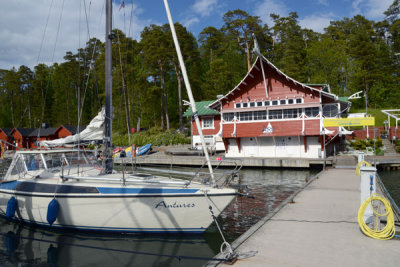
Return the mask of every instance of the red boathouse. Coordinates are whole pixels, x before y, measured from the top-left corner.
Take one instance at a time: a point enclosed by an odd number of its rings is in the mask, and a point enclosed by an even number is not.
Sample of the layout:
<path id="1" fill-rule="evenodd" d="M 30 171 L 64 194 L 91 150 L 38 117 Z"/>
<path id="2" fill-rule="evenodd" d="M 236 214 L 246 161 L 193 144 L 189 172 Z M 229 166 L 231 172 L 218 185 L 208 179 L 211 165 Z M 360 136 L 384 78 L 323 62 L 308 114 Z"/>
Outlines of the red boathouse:
<path id="1" fill-rule="evenodd" d="M 219 120 L 214 117 L 214 131 L 206 134 L 218 136 L 222 139 L 227 157 L 271 157 L 322 158 L 326 149 L 332 149 L 334 144 L 341 139 L 340 135 L 349 133 L 344 129 L 340 127 L 327 129 L 323 127 L 323 118 L 341 117 L 342 114 L 347 113 L 350 107 L 350 103 L 339 99 L 336 95 L 332 94 L 328 85 L 320 84 L 307 84 L 301 83 L 287 76 L 264 57 L 259 54 L 251 69 L 239 84 L 225 95 L 209 104 L 208 108 L 213 109 L 220 114 L 221 121 L 220 126 L 215 127 Z M 208 116 L 200 116 L 203 125 L 213 124 L 206 121 Z M 193 140 L 197 132 L 196 125 L 192 124 Z"/>

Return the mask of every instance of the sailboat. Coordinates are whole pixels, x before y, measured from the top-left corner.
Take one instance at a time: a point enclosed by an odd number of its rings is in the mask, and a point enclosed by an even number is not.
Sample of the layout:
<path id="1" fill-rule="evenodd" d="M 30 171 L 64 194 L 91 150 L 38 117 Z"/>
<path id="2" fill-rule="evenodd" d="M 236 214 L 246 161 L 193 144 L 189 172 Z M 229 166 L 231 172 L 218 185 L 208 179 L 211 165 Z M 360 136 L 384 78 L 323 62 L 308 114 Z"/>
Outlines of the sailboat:
<path id="1" fill-rule="evenodd" d="M 65 228 L 89 231 L 100 231 L 154 233 L 193 233 L 198 234 L 204 232 L 218 215 L 227 207 L 237 194 L 235 189 L 218 187 L 206 149 L 205 153 L 210 173 L 209 178 L 201 181 L 173 179 L 140 173 L 117 173 L 112 167 L 112 96 L 111 41 L 113 37 L 112 30 L 112 0 L 106 0 L 106 80 L 105 131 L 105 146 L 103 166 L 98 165 L 94 155 L 87 151 L 58 149 L 53 150 L 17 151 L 7 172 L 0 183 L 0 214 L 11 220 L 56 228 Z M 188 82 L 186 73 L 169 10 L 168 3 L 164 0 L 185 81 Z M 196 109 L 190 87 L 186 85 L 195 115 Z M 199 127 L 199 118 L 195 116 L 196 122 Z M 202 139 L 203 148 L 207 149 Z"/>

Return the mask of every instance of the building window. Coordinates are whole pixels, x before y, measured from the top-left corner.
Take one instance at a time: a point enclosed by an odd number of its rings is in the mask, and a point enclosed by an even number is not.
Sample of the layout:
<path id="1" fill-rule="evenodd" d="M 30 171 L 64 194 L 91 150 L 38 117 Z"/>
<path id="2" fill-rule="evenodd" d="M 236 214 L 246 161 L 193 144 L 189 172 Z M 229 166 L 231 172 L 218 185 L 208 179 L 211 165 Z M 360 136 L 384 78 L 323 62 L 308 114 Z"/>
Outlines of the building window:
<path id="1" fill-rule="evenodd" d="M 269 113 L 269 119 L 271 120 L 278 119 L 282 119 L 282 110 L 270 110 Z"/>
<path id="2" fill-rule="evenodd" d="M 278 105 L 278 100 L 273 100 L 272 103 L 272 105 Z"/>
<path id="3" fill-rule="evenodd" d="M 303 99 L 299 98 L 296 99 L 296 104 L 301 104 L 303 101 Z"/>
<path id="4" fill-rule="evenodd" d="M 202 129 L 203 128 L 205 129 L 214 128 L 214 119 L 212 118 L 204 118 L 203 120 L 202 118 L 203 125 Z"/>
<path id="5" fill-rule="evenodd" d="M 247 103 L 242 103 L 242 106 L 243 108 L 247 108 L 248 107 L 248 103 L 246 102 Z"/>
<path id="6" fill-rule="evenodd" d="M 253 115 L 252 112 L 240 112 L 239 115 L 239 120 L 242 121 L 249 121 L 253 119 L 252 116 Z"/>
<path id="7" fill-rule="evenodd" d="M 240 108 L 241 106 L 241 104 L 240 103 L 236 103 L 235 106 L 235 108 Z"/>
<path id="8" fill-rule="evenodd" d="M 250 107 L 255 107 L 255 102 L 250 102 Z"/>
<path id="9" fill-rule="evenodd" d="M 264 110 L 262 111 L 254 111 L 254 120 L 266 120 L 266 111 Z"/>
<path id="10" fill-rule="evenodd" d="M 298 109 L 285 109 L 287 110 L 283 110 L 283 118 L 288 119 L 298 118 L 299 114 Z"/>
<path id="11" fill-rule="evenodd" d="M 288 99 L 288 104 L 294 104 L 294 99 Z"/>
<path id="12" fill-rule="evenodd" d="M 313 107 L 311 108 L 305 108 L 305 115 L 308 117 L 316 117 L 319 113 L 319 107 Z"/>
<path id="13" fill-rule="evenodd" d="M 259 107 L 263 105 L 263 103 L 264 102 L 260 101 L 258 102 L 257 103 L 258 108 Z"/>
<path id="14" fill-rule="evenodd" d="M 339 111 L 337 106 L 335 105 L 337 104 L 327 104 L 322 107 L 322 115 L 325 117 L 336 117 L 338 115 Z"/>
<path id="15" fill-rule="evenodd" d="M 270 105 L 270 101 L 266 101 L 264 102 L 265 106 L 269 106 Z"/>
<path id="16" fill-rule="evenodd" d="M 229 122 L 231 122 L 234 118 L 234 113 L 223 113 L 223 120 Z"/>
<path id="17" fill-rule="evenodd" d="M 280 100 L 280 105 L 285 105 L 286 104 L 286 100 L 284 99 L 282 100 Z"/>

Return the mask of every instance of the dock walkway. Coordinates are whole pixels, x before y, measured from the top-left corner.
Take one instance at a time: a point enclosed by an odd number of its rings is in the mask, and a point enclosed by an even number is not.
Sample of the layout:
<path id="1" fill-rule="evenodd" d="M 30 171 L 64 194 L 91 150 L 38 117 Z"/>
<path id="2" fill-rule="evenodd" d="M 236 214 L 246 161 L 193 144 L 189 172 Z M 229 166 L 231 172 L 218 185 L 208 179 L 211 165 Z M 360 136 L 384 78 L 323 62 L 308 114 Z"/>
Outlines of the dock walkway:
<path id="1" fill-rule="evenodd" d="M 238 260 L 233 266 L 379 266 L 400 266 L 400 240 L 381 241 L 367 237 L 361 232 L 357 220 L 357 214 L 360 203 L 360 179 L 352 169 L 329 169 L 311 183 L 294 198 L 294 202 L 286 205 L 255 232 L 250 230 L 233 243 L 237 252 L 259 251 L 256 256 L 246 259 Z"/>

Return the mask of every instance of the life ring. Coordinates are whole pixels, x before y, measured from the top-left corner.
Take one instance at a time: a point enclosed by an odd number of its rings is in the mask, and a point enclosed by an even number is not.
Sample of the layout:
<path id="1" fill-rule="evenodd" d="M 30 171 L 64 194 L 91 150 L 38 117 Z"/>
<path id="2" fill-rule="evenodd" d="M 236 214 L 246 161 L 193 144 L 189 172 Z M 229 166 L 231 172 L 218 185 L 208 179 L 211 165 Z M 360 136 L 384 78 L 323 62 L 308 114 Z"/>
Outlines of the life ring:
<path id="1" fill-rule="evenodd" d="M 356 167 L 356 173 L 359 177 L 361 175 L 360 172 L 360 171 L 361 166 L 366 166 L 370 167 L 372 165 L 368 162 L 366 161 L 362 161 L 358 163 Z"/>

